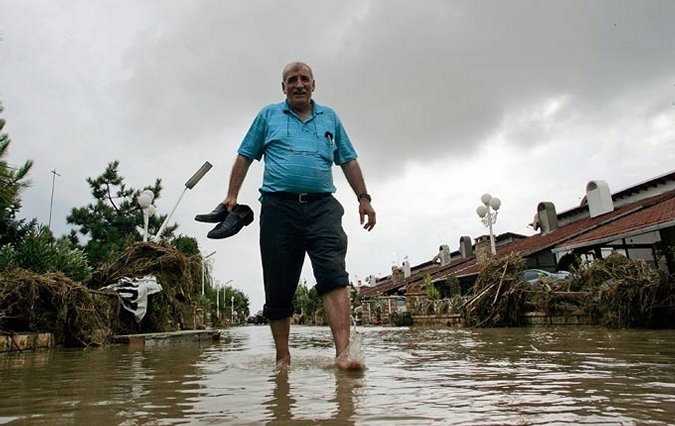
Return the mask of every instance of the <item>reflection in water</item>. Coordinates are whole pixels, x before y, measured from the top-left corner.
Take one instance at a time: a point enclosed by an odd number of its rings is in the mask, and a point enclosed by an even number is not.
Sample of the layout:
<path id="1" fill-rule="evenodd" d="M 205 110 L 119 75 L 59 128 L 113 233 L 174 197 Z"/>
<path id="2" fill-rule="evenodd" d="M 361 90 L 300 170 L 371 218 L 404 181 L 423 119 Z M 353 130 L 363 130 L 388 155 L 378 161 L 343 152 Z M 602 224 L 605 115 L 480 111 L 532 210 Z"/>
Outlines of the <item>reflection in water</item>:
<path id="1" fill-rule="evenodd" d="M 278 371 L 271 375 L 270 382 L 273 386 L 273 391 L 270 399 L 263 402 L 267 415 L 265 417 L 269 420 L 267 424 L 274 425 L 285 425 L 314 424 L 319 421 L 323 424 L 330 424 L 351 425 L 355 424 L 355 407 L 354 396 L 356 391 L 362 386 L 363 372 L 344 372 L 333 368 L 331 373 L 335 380 L 334 384 L 327 382 L 322 385 L 329 389 L 334 387 L 334 396 L 326 401 L 325 407 L 317 407 L 313 410 L 305 411 L 315 411 L 313 416 L 306 418 L 302 418 L 294 413 L 301 408 L 293 394 L 289 379 L 291 374 L 289 370 Z"/>
<path id="2" fill-rule="evenodd" d="M 250 326 L 225 330 L 220 343 L 174 343 L 140 348 L 126 346 L 0 355 L 0 423 L 125 425 L 150 424 L 394 424 L 672 424 L 675 414 L 675 331 L 607 330 L 592 328 L 527 329 L 361 328 L 367 371 L 359 373 L 338 371 L 333 367 L 331 331 L 321 327 L 296 327 L 292 331 L 293 366 L 287 371 L 275 371 L 273 343 L 267 326 Z"/>
<path id="3" fill-rule="evenodd" d="M 288 370 L 284 370 L 272 375 L 270 382 L 273 384 L 273 393 L 271 399 L 262 403 L 264 404 L 269 414 L 266 416 L 271 419 L 273 423 L 283 424 L 289 422 L 292 418 L 291 412 L 295 407 L 296 401 L 290 393 L 290 386 L 288 380 Z"/>

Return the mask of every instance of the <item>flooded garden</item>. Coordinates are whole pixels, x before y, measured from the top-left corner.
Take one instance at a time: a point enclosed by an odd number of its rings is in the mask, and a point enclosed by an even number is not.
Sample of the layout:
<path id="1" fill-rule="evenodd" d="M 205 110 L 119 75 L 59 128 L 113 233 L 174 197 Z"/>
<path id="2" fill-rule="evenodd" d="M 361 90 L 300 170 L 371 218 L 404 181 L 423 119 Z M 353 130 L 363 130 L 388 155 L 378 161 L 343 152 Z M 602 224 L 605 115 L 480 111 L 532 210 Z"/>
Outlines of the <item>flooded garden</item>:
<path id="1" fill-rule="evenodd" d="M 338 371 L 332 365 L 332 341 L 328 327 L 294 326 L 291 336 L 293 364 L 285 374 L 274 370 L 273 344 L 268 327 L 251 325 L 223 330 L 220 342 L 196 343 L 192 342 L 140 347 L 121 345 L 17 353 L 0 356 L 0 424 L 285 424 L 409 424 L 448 424 L 469 425 L 492 424 L 669 424 L 675 416 L 675 330 L 609 330 L 592 327 L 536 328 L 490 328 L 360 327 L 367 370 L 357 374 Z"/>

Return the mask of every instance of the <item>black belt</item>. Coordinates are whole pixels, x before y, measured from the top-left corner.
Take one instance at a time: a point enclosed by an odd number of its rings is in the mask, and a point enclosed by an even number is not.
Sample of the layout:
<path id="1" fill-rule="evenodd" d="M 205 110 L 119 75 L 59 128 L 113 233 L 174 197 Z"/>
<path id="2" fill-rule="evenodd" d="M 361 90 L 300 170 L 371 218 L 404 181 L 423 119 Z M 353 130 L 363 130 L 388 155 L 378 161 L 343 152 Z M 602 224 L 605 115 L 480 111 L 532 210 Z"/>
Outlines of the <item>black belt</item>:
<path id="1" fill-rule="evenodd" d="M 286 200 L 297 201 L 295 202 L 304 203 L 319 200 L 328 197 L 332 195 L 332 193 L 304 193 L 300 194 L 288 192 L 266 192 L 265 195 L 266 195 Z"/>

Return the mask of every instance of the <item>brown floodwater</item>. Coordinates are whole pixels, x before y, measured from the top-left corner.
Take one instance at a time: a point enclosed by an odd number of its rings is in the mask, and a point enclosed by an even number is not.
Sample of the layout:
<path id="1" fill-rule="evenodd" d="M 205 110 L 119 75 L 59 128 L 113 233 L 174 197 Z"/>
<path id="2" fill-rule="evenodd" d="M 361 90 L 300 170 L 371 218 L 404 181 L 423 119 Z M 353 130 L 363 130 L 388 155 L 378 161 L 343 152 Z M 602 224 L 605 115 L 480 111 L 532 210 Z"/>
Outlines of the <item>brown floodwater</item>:
<path id="1" fill-rule="evenodd" d="M 291 333 L 293 365 L 286 374 L 274 371 L 273 343 L 267 326 L 248 326 L 223 330 L 220 343 L 170 343 L 142 348 L 122 346 L 82 349 L 62 349 L 0 356 L 0 424 L 81 424 L 85 425 L 188 424 L 255 424 L 418 425 L 431 424 L 490 425 L 592 424 L 609 425 L 675 424 L 675 330 L 607 330 L 599 328 L 539 328 L 479 329 L 359 327 L 368 370 L 362 373 L 344 373 L 332 368 L 332 346 L 329 328 L 295 326 Z"/>

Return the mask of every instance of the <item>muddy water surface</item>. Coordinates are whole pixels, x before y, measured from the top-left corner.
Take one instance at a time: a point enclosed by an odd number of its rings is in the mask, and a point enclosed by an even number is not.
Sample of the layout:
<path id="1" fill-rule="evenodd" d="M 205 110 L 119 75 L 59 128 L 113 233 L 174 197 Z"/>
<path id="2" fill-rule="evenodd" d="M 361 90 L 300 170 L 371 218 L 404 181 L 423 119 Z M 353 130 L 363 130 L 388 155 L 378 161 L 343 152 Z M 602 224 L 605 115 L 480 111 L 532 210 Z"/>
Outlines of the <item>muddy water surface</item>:
<path id="1" fill-rule="evenodd" d="M 360 374 L 339 372 L 332 368 L 332 346 L 329 329 L 321 327 L 293 327 L 292 334 L 293 367 L 285 374 L 273 370 L 273 346 L 267 326 L 247 326 L 223 331 L 221 343 L 173 343 L 136 349 L 125 346 L 0 355 L 0 424 L 84 424 L 88 425 L 185 424 L 362 424 L 366 425 L 475 424 L 675 424 L 675 330 L 664 331 L 584 329 L 484 329 L 359 328 L 368 370 Z"/>

